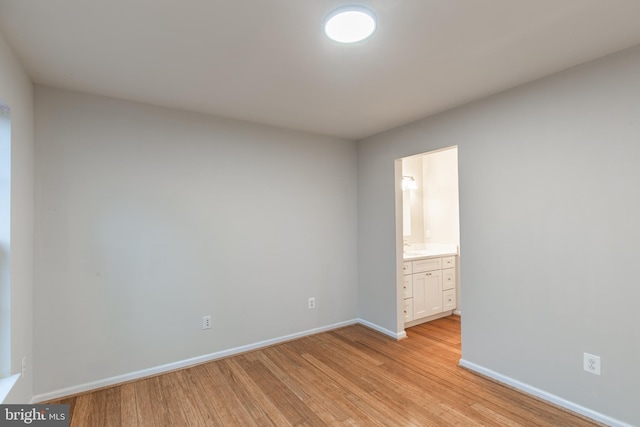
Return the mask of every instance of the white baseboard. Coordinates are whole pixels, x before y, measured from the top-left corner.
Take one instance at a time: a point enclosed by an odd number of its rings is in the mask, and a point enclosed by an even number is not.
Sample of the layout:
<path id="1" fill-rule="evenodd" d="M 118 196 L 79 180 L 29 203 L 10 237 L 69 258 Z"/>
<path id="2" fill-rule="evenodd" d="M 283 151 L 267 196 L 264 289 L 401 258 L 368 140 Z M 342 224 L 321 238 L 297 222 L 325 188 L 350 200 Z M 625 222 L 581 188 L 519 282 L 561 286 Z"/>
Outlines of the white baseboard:
<path id="1" fill-rule="evenodd" d="M 506 376 L 463 359 L 460 359 L 459 365 L 469 370 L 490 378 L 524 392 L 556 405 L 610 426 L 615 427 L 634 427 L 629 424 L 600 413 L 567 400 L 522 382 Z"/>
<path id="2" fill-rule="evenodd" d="M 446 311 L 444 312 L 429 316 L 420 318 L 412 321 L 406 322 L 405 322 L 403 327 L 408 328 L 442 318 L 450 316 L 454 312 L 452 311 Z"/>
<path id="3" fill-rule="evenodd" d="M 407 338 L 407 334 L 404 330 L 399 333 L 393 332 L 378 325 L 370 322 L 363 319 L 358 319 L 358 323 L 368 327 L 381 333 L 391 337 L 397 340 L 399 340 Z"/>
<path id="4" fill-rule="evenodd" d="M 125 374 L 112 377 L 36 395 L 31 400 L 30 404 L 41 402 L 48 401 L 126 382 L 152 376 L 171 371 L 208 362 L 218 359 L 247 352 L 253 350 L 266 347 L 299 338 L 359 323 L 359 319 L 353 319 L 347 321 L 341 322 L 280 337 L 212 353 L 162 365 Z"/>

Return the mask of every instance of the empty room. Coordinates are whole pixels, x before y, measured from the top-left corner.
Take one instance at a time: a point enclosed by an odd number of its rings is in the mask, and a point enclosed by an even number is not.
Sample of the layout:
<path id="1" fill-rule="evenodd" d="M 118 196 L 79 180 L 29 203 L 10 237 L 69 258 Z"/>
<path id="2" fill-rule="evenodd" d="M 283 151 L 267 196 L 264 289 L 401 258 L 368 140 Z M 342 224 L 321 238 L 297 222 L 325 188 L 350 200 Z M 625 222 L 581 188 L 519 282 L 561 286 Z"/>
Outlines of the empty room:
<path id="1" fill-rule="evenodd" d="M 636 246 L 640 233 L 640 2 L 629 0 L 360 0 L 208 0 L 162 1 L 0 0 L 0 405 L 0 424 L 25 422 L 32 409 L 72 426 L 390 425 L 640 426 L 639 394 L 640 326 L 640 265 Z"/>

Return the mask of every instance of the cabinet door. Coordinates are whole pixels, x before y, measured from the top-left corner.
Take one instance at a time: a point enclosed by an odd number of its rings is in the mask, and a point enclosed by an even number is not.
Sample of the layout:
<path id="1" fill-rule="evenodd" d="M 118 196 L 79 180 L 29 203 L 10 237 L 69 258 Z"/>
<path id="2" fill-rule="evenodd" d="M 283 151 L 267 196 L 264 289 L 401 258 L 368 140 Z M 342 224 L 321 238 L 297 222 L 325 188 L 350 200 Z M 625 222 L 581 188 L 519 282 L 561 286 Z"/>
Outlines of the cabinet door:
<path id="1" fill-rule="evenodd" d="M 427 275 L 425 296 L 426 300 L 426 315 L 429 316 L 443 312 L 442 301 L 442 270 L 424 273 Z"/>
<path id="2" fill-rule="evenodd" d="M 403 298 L 411 298 L 413 295 L 412 275 L 407 275 L 403 276 L 403 290 L 404 294 Z"/>
<path id="3" fill-rule="evenodd" d="M 443 257 L 442 260 L 442 268 L 445 269 L 450 268 L 454 268 L 455 266 L 455 256 L 449 256 L 447 257 Z"/>
<path id="4" fill-rule="evenodd" d="M 404 322 L 408 322 L 413 320 L 413 298 L 409 298 L 404 300 Z"/>
<path id="5" fill-rule="evenodd" d="M 413 319 L 418 319 L 427 316 L 426 295 L 426 283 L 427 277 L 426 273 L 412 274 L 413 282 Z"/>
<path id="6" fill-rule="evenodd" d="M 443 292 L 443 311 L 455 310 L 456 306 L 456 294 L 455 289 L 451 289 Z"/>
<path id="7" fill-rule="evenodd" d="M 403 275 L 411 274 L 412 272 L 412 262 L 403 262 Z"/>
<path id="8" fill-rule="evenodd" d="M 443 274 L 443 290 L 454 289 L 455 287 L 455 268 L 449 268 L 451 269 L 446 269 L 442 270 Z"/>
<path id="9" fill-rule="evenodd" d="M 415 274 L 413 276 L 413 319 L 418 319 L 442 312 L 442 270 L 431 271 Z"/>

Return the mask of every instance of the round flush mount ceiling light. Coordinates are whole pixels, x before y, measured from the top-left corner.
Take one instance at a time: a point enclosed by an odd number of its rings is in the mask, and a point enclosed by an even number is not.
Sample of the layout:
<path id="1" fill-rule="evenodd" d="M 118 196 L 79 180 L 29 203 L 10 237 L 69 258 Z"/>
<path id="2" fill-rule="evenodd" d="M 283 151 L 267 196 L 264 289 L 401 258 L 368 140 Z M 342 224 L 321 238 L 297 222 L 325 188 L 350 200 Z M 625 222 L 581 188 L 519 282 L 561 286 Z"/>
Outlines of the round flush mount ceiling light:
<path id="1" fill-rule="evenodd" d="M 355 43 L 366 39 L 372 35 L 376 29 L 376 18 L 374 13 L 365 7 L 352 5 L 338 8 L 329 14 L 324 21 L 324 32 L 327 37 L 335 41 L 342 43 Z"/>

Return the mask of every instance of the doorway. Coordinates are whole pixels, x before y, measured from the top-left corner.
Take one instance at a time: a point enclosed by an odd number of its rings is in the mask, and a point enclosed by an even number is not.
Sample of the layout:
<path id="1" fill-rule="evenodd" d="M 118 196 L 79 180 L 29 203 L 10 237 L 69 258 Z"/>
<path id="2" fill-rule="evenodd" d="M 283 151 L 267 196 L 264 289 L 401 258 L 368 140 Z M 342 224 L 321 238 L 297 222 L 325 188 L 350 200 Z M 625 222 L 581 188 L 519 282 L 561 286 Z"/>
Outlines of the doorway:
<path id="1" fill-rule="evenodd" d="M 458 147 L 454 146 L 406 157 L 396 160 L 396 232 L 398 271 L 398 330 L 454 313 L 461 315 L 460 280 L 460 243 L 458 175 Z M 420 267 L 420 271 L 412 271 L 412 266 Z M 424 312 L 426 303 L 428 311 Z"/>

